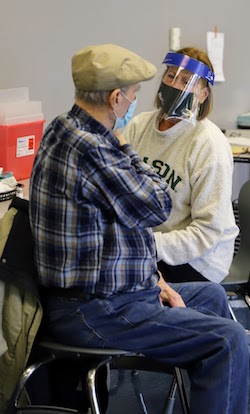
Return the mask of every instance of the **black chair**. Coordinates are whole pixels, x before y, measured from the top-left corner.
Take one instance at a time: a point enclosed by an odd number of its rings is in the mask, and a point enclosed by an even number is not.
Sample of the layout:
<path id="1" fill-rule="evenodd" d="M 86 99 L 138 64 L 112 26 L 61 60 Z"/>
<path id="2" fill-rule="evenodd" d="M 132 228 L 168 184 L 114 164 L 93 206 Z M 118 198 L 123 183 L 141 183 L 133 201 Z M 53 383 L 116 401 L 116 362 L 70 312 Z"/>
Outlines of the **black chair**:
<path id="1" fill-rule="evenodd" d="M 121 350 L 93 349 L 75 347 L 67 346 L 53 342 L 41 342 L 39 345 L 40 349 L 44 351 L 44 356 L 33 364 L 26 368 L 19 380 L 15 391 L 9 403 L 6 414 L 19 414 L 30 413 L 39 414 L 68 414 L 83 412 L 74 409 L 49 405 L 41 405 L 37 404 L 19 405 L 19 399 L 28 382 L 37 371 L 42 367 L 56 360 L 78 360 L 79 364 L 83 363 L 83 368 L 84 374 L 87 370 L 86 380 L 84 377 L 83 380 L 82 389 L 84 394 L 86 385 L 87 394 L 92 414 L 100 414 L 103 412 L 100 406 L 98 385 L 97 387 L 99 370 L 104 366 L 108 366 L 108 369 L 139 371 L 148 371 L 165 373 L 173 375 L 173 380 L 163 409 L 162 414 L 172 414 L 173 412 L 177 388 L 178 389 L 183 410 L 183 414 L 188 414 L 189 410 L 189 406 L 182 374 L 179 368 L 171 368 L 150 358 L 140 355 Z"/>
<path id="2" fill-rule="evenodd" d="M 240 234 L 239 248 L 234 257 L 227 277 L 222 282 L 222 284 L 226 289 L 231 297 L 234 294 L 242 297 L 249 308 L 250 306 L 250 180 L 248 180 L 242 187 L 239 194 L 238 203 L 238 211 Z"/>
<path id="3" fill-rule="evenodd" d="M 31 380 L 39 382 L 39 371 L 60 360 L 63 367 L 64 361 L 71 361 L 72 363 L 76 361 L 82 371 L 80 388 L 82 392 L 87 394 L 90 409 L 92 414 L 100 414 L 106 411 L 102 411 L 102 407 L 100 395 L 100 387 L 98 379 L 103 368 L 120 370 L 122 369 L 162 372 L 173 375 L 173 379 L 164 408 L 163 414 L 171 414 L 173 411 L 175 398 L 177 389 L 179 392 L 183 414 L 188 414 L 189 410 L 189 405 L 182 374 L 180 368 L 172 368 L 143 355 L 134 354 L 130 352 L 122 350 L 115 350 L 83 348 L 63 345 L 50 340 L 44 340 L 46 333 L 46 322 L 39 333 L 38 331 L 37 339 L 34 345 L 35 355 L 31 355 L 27 366 L 17 380 L 15 389 L 8 403 L 6 413 L 4 414 L 58 414 L 83 413 L 84 411 L 70 407 L 54 405 L 50 403 L 46 404 L 33 403 L 32 396 L 29 391 L 29 386 Z M 15 220 L 15 228 L 11 228 L 11 233 L 15 235 L 14 240 L 12 237 L 11 249 L 13 249 L 13 242 L 20 243 L 24 236 L 29 245 L 29 249 L 21 249 L 22 253 L 21 258 L 22 262 L 26 260 L 30 262 L 29 264 L 31 272 L 28 278 L 29 282 L 29 289 L 32 280 L 34 286 L 34 290 L 37 294 L 38 286 L 34 262 L 31 230 L 27 219 L 24 230 L 24 220 Z M 18 209 L 28 217 L 28 200 L 14 199 L 10 206 Z M 12 279 L 14 282 L 19 270 L 16 263 L 10 266 L 11 272 L 13 271 Z M 7 248 L 4 254 L 8 254 Z M 60 376 L 56 380 L 60 382 Z"/>

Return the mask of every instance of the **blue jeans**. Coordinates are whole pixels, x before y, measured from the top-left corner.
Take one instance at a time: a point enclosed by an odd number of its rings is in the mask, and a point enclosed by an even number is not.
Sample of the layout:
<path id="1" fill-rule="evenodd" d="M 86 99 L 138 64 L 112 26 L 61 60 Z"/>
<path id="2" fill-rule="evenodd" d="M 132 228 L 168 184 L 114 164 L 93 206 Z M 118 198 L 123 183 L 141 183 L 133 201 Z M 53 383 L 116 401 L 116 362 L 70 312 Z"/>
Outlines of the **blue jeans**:
<path id="1" fill-rule="evenodd" d="M 180 308 L 161 307 L 158 299 L 159 288 L 132 293 L 118 294 L 105 299 L 96 298 L 88 302 L 61 298 L 50 298 L 47 303 L 50 328 L 56 339 L 66 344 L 85 347 L 114 348 L 129 350 L 142 353 L 172 366 L 177 366 L 187 369 L 191 380 L 190 414 L 248 414 L 248 404 L 249 353 L 247 339 L 244 329 L 240 324 L 230 319 L 226 294 L 222 286 L 211 282 L 191 282 L 182 284 L 170 284 L 173 288 L 181 294 L 187 307 Z"/>

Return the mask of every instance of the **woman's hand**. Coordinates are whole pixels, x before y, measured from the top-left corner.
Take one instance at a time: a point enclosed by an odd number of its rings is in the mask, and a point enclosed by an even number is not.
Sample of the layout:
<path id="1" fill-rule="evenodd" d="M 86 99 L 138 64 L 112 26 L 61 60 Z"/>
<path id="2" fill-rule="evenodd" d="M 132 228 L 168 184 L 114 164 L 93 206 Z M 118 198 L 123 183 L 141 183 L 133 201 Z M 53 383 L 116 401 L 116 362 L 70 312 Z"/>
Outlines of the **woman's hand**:
<path id="1" fill-rule="evenodd" d="M 160 277 L 160 278 L 158 282 L 158 286 L 161 288 L 160 299 L 161 303 L 166 302 L 172 307 L 186 307 L 186 306 L 180 294 L 170 287 L 163 278 L 160 272 L 158 270 Z"/>
<path id="2" fill-rule="evenodd" d="M 124 137 L 119 130 L 115 130 L 114 132 L 113 130 L 113 133 L 116 137 L 118 140 L 120 144 L 120 146 L 122 146 L 126 144 L 127 144 L 127 143 Z"/>

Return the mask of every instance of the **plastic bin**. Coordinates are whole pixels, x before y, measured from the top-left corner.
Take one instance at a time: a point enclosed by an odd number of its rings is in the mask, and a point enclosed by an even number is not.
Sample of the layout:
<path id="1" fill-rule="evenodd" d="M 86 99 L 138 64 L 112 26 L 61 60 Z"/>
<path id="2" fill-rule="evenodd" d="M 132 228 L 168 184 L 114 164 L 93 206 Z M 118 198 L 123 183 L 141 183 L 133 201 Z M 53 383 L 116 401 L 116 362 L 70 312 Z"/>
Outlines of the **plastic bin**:
<path id="1" fill-rule="evenodd" d="M 21 124 L 25 122 L 31 122 L 33 121 L 32 117 L 40 115 L 40 119 L 35 119 L 38 120 L 44 119 L 43 118 L 41 101 L 29 101 L 25 102 L 12 102 L 0 103 L 0 125 Z"/>
<path id="2" fill-rule="evenodd" d="M 0 102 L 3 103 L 9 102 L 13 103 L 14 102 L 25 102 L 29 101 L 29 88 L 27 87 L 18 87 L 20 88 L 2 89 L 0 91 Z"/>
<path id="3" fill-rule="evenodd" d="M 16 180 L 22 180 L 30 177 L 31 172 L 36 152 L 37 152 L 42 137 L 44 124 L 44 119 L 42 120 L 38 120 L 34 122 L 28 122 L 11 125 L 0 125 L 0 166 L 3 167 L 4 171 L 12 171 Z"/>

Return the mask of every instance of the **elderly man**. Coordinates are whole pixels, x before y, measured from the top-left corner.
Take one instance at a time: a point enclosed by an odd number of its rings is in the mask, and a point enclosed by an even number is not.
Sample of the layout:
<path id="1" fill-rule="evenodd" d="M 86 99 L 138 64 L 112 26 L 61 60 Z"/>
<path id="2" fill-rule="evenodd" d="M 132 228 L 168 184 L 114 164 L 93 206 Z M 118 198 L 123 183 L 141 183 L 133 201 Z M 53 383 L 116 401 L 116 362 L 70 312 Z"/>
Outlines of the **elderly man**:
<path id="1" fill-rule="evenodd" d="M 157 273 L 156 253 L 153 234 L 151 228 L 167 220 L 171 209 L 171 202 L 168 189 L 160 178 L 114 130 L 126 121 L 135 106 L 140 83 L 154 77 L 157 69 L 150 63 L 130 51 L 116 45 L 106 44 L 85 47 L 72 57 L 72 73 L 75 86 L 75 103 L 69 112 L 59 116 L 47 127 L 34 163 L 30 187 L 30 219 L 34 240 L 36 259 L 40 282 L 45 288 L 47 296 L 46 307 L 50 329 L 55 338 L 63 343 L 78 346 L 118 348 L 140 352 L 172 365 L 187 368 L 191 382 L 191 414 L 223 414 L 247 414 L 248 374 L 248 348 L 245 332 L 242 326 L 230 319 L 225 292 L 220 285 L 207 282 L 168 285 Z"/>

